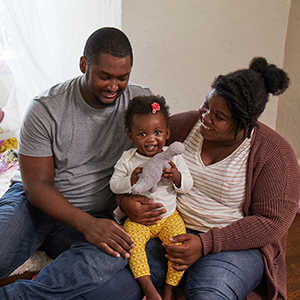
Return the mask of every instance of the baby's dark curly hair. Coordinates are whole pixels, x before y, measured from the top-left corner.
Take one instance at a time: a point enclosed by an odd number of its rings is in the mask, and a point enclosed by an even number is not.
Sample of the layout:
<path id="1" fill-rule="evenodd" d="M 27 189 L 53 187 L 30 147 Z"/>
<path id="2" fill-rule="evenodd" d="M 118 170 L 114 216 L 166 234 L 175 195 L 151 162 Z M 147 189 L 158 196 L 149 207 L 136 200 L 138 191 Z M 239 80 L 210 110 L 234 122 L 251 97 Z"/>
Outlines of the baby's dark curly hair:
<path id="1" fill-rule="evenodd" d="M 126 128 L 130 131 L 131 129 L 131 125 L 134 115 L 141 115 L 152 114 L 153 109 L 151 105 L 155 102 L 159 104 L 160 106 L 160 110 L 164 117 L 168 127 L 170 115 L 169 110 L 169 106 L 167 105 L 164 97 L 157 95 L 158 96 L 153 95 L 149 95 L 147 96 L 137 96 L 130 100 L 126 111 L 125 112 L 125 124 Z"/>
<path id="2" fill-rule="evenodd" d="M 237 70 L 224 76 L 222 75 L 218 76 L 214 81 L 211 87 L 215 90 L 217 95 L 225 98 L 228 106 L 233 115 L 235 135 L 236 136 L 239 129 L 244 130 L 244 136 L 250 138 L 251 132 L 254 127 L 257 126 L 257 120 L 264 110 L 269 98 L 269 94 L 278 95 L 282 93 L 288 88 L 290 81 L 287 73 L 273 64 L 269 64 L 264 57 L 254 57 L 251 61 L 248 69 Z"/>

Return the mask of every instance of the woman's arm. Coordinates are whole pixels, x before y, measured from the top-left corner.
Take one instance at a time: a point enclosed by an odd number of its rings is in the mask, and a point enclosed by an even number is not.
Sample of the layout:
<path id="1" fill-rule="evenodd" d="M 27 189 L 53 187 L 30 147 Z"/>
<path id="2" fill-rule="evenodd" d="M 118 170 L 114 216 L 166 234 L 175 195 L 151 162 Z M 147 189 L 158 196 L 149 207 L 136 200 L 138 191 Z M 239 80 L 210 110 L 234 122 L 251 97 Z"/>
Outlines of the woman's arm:
<path id="1" fill-rule="evenodd" d="M 290 146 L 279 138 L 269 145 L 267 140 L 258 145 L 256 145 L 250 154 L 247 173 L 247 178 L 246 199 L 244 205 L 244 213 L 245 217 L 223 228 L 214 228 L 208 232 L 200 235 L 204 246 L 204 254 L 211 253 L 217 253 L 221 251 L 249 249 L 250 248 L 261 248 L 267 245 L 279 242 L 286 234 L 295 216 L 297 210 L 300 193 L 300 174 L 298 164 L 295 156 Z"/>
<path id="2" fill-rule="evenodd" d="M 244 250 L 252 248 L 262 248 L 268 245 L 278 244 L 279 248 L 297 212 L 300 189 L 299 185 L 300 181 L 299 168 L 296 160 L 288 166 L 283 167 L 282 163 L 276 164 L 271 160 L 260 166 L 258 164 L 255 168 L 257 172 L 250 180 L 254 186 L 246 190 L 251 194 L 247 196 L 251 202 L 245 217 L 223 228 L 215 227 L 205 233 L 201 233 L 197 236 L 187 234 L 174 237 L 170 242 L 177 243 L 182 243 L 182 245 L 174 245 L 162 243 L 168 253 L 166 257 L 173 263 L 173 267 L 178 271 L 187 269 L 190 266 L 202 256 L 211 253 L 217 253 L 224 251 Z"/>
<path id="3" fill-rule="evenodd" d="M 260 127 L 265 130 L 265 134 L 258 134 L 250 152 L 248 161 L 247 174 L 246 197 L 243 207 L 244 217 L 223 228 L 215 227 L 205 233 L 198 234 L 203 245 L 197 246 L 187 240 L 185 247 L 191 247 L 182 252 L 181 245 L 166 245 L 165 247 L 169 253 L 168 258 L 174 263 L 188 265 L 189 261 L 185 254 L 191 251 L 190 256 L 192 257 L 225 251 L 243 250 L 253 248 L 273 247 L 274 257 L 278 251 L 284 251 L 285 237 L 298 209 L 298 203 L 300 195 L 300 173 L 298 163 L 294 153 L 289 144 L 276 134 L 272 133 L 262 125 Z M 183 241 L 182 237 L 178 236 L 173 239 L 174 242 L 178 242 Z M 178 255 L 181 251 L 182 255 Z"/>

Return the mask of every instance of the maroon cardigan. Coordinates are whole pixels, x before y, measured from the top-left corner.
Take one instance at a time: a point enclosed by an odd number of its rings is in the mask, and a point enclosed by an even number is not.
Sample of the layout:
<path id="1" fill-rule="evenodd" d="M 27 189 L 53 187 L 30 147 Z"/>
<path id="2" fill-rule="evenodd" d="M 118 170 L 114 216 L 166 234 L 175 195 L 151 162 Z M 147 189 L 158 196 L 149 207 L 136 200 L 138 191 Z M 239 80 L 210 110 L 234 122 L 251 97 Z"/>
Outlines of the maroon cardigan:
<path id="1" fill-rule="evenodd" d="M 296 157 L 290 145 L 276 132 L 262 123 L 258 122 L 258 126 L 255 130 L 249 155 L 247 168 L 246 197 L 243 207 L 244 218 L 237 221 L 223 228 L 214 228 L 205 233 L 200 234 L 203 244 L 204 255 L 224 251 L 240 250 L 254 248 L 259 248 L 263 256 L 265 267 L 265 280 L 258 289 L 248 295 L 246 299 L 287 299 L 286 284 L 286 266 L 285 261 L 287 232 L 297 212 L 300 193 L 300 172 Z M 169 144 L 176 140 L 183 142 L 199 118 L 198 110 L 173 115 L 170 120 L 171 136 L 168 142 Z"/>

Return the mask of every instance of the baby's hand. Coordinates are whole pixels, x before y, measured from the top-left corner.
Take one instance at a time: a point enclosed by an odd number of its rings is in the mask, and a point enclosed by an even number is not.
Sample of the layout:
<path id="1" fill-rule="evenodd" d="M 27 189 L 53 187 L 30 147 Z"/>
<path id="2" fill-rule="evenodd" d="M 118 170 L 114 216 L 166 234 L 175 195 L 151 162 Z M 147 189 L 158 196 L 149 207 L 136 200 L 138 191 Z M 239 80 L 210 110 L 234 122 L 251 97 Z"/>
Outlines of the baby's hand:
<path id="1" fill-rule="evenodd" d="M 142 167 L 138 167 L 132 172 L 131 177 L 131 185 L 137 184 L 135 183 L 137 182 L 139 178 L 138 174 L 141 173 L 142 173 L 142 169 L 143 169 Z"/>
<path id="2" fill-rule="evenodd" d="M 170 164 L 171 168 L 172 169 L 168 169 L 164 168 L 163 171 L 163 175 L 161 176 L 170 180 L 175 184 L 177 188 L 180 188 L 181 186 L 181 174 L 176 167 L 176 165 L 171 161 L 167 162 Z"/>

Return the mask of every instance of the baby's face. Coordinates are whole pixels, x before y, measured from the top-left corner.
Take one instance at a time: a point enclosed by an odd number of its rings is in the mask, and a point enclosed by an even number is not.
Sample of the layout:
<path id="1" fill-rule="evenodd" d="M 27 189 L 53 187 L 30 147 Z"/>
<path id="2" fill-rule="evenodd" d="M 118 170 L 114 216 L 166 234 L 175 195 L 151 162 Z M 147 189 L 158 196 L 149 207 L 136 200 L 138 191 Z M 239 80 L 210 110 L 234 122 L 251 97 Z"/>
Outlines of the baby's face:
<path id="1" fill-rule="evenodd" d="M 169 129 L 162 113 L 159 111 L 154 114 L 150 113 L 145 115 L 134 115 L 132 121 L 131 125 L 131 129 L 128 133 L 129 140 L 136 146 L 138 153 L 147 156 L 151 157 L 156 154 L 161 152 L 166 143 L 166 141 L 169 137 L 170 133 Z"/>

